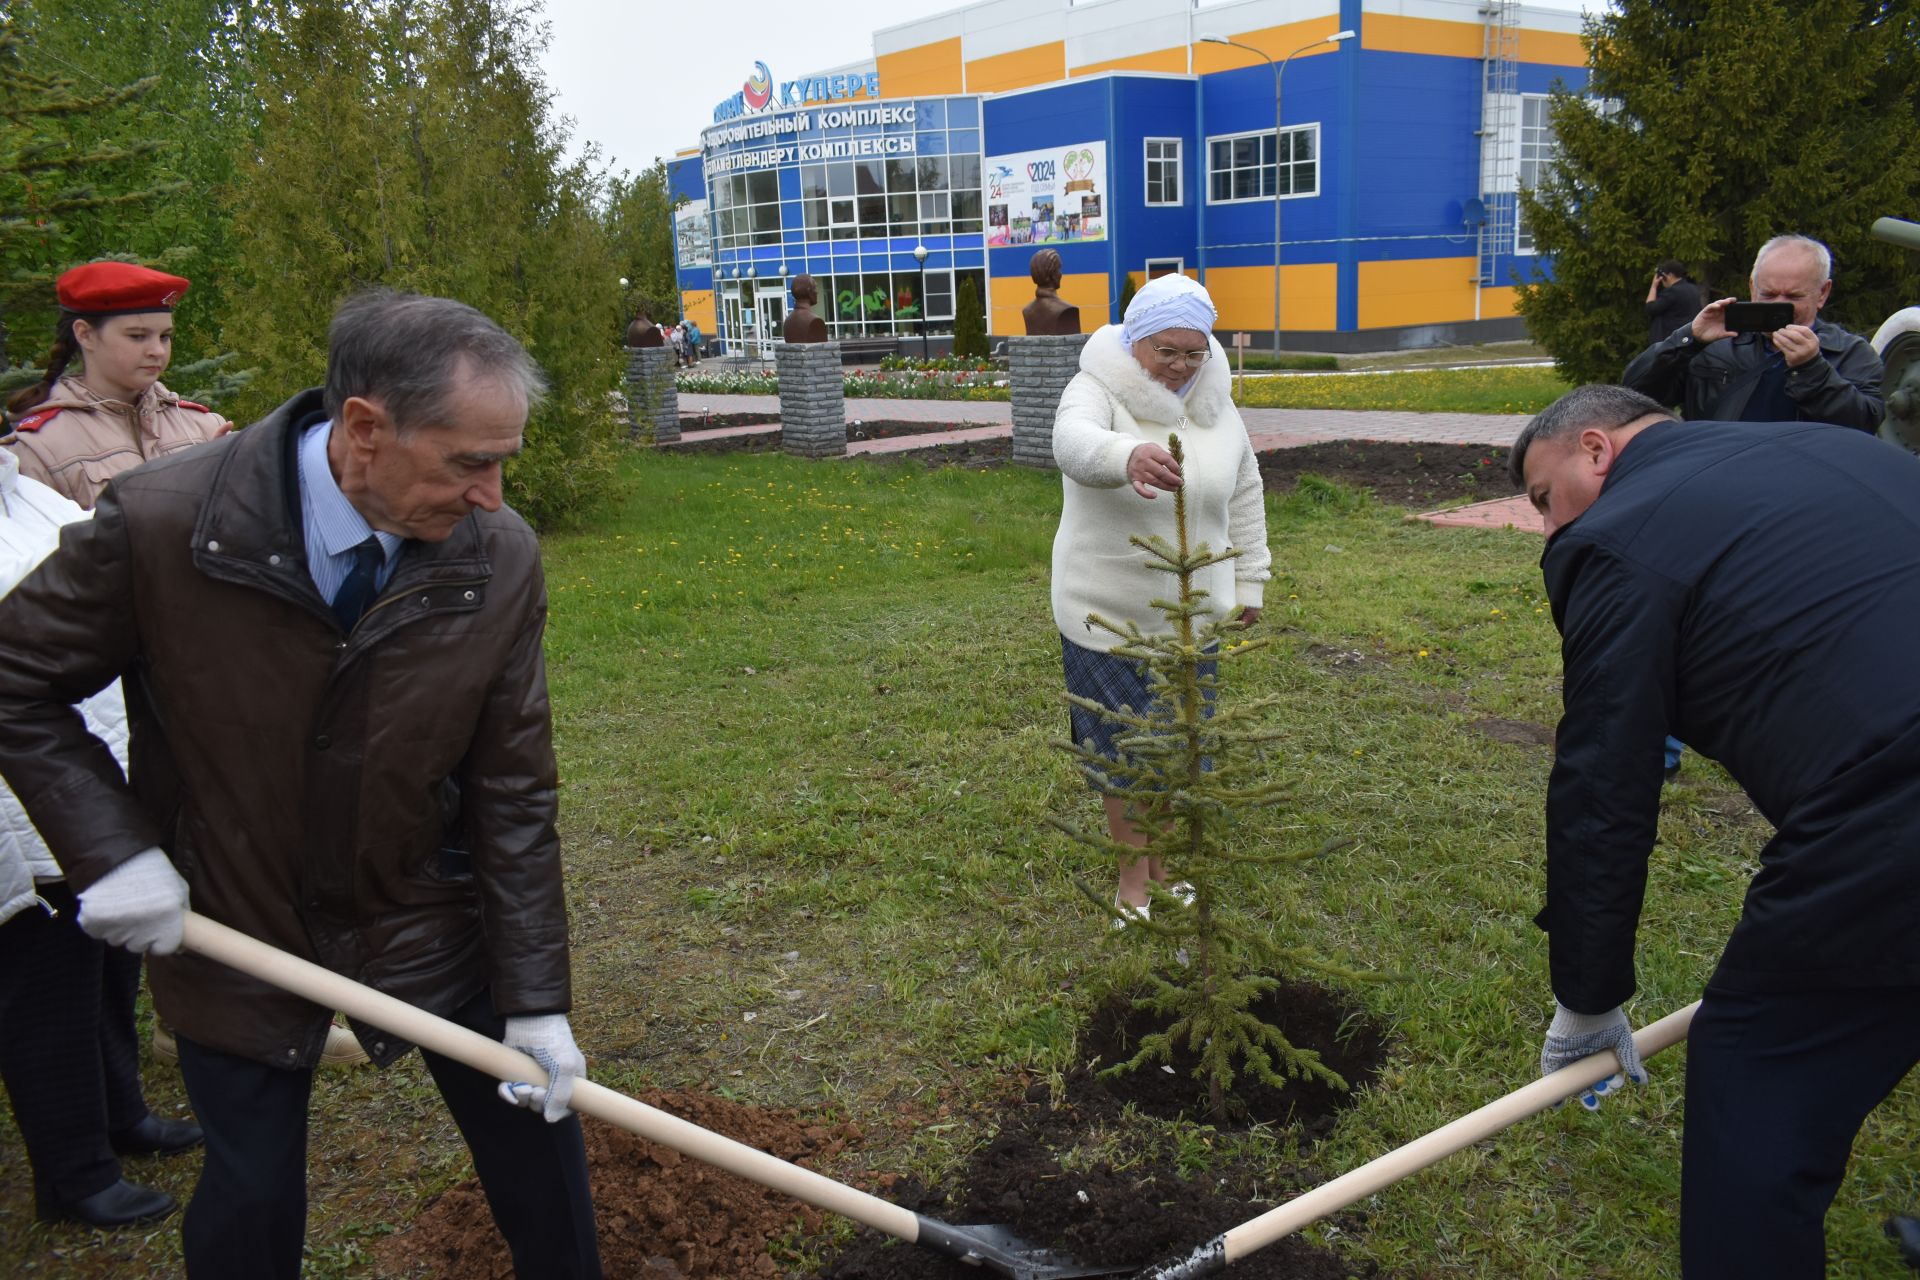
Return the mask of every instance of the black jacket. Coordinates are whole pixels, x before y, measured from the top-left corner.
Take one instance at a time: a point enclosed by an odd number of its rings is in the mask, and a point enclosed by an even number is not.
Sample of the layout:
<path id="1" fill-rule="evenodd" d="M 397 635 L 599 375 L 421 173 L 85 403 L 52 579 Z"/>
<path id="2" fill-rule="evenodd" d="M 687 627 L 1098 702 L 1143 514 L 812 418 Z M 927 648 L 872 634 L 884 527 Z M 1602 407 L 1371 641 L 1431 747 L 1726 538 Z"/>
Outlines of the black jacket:
<path id="1" fill-rule="evenodd" d="M 1681 279 L 1659 291 L 1655 299 L 1644 304 L 1644 310 L 1649 322 L 1649 342 L 1659 342 L 1683 325 L 1688 325 L 1702 308 L 1701 294 L 1697 286 L 1689 280 Z"/>
<path id="2" fill-rule="evenodd" d="M 1740 990 L 1789 990 L 1920 984 L 1920 661 L 1920 458 L 1879 440 L 1814 424 L 1660 423 L 1630 440 L 1592 508 L 1549 540 L 1541 565 L 1563 645 L 1565 707 L 1547 801 L 1547 903 L 1537 922 L 1549 931 L 1553 990 L 1563 1005 L 1583 1013 L 1605 1012 L 1634 992 L 1634 941 L 1661 799 L 1663 734 L 1672 733 L 1725 766 L 1775 827 L 1714 980 Z"/>
<path id="3" fill-rule="evenodd" d="M 1669 406 L 1680 406 L 1687 419 L 1739 421 L 1755 389 L 1770 349 L 1755 335 L 1741 335 L 1702 345 L 1692 340 L 1690 326 L 1681 326 L 1665 339 L 1654 343 L 1627 366 L 1621 383 Z M 1840 327 L 1817 318 L 1813 328 L 1821 347 L 1820 358 L 1787 373 L 1785 392 L 1799 407 L 1799 421 L 1828 423 L 1867 432 L 1877 431 L 1883 416 L 1883 364 L 1869 342 Z"/>

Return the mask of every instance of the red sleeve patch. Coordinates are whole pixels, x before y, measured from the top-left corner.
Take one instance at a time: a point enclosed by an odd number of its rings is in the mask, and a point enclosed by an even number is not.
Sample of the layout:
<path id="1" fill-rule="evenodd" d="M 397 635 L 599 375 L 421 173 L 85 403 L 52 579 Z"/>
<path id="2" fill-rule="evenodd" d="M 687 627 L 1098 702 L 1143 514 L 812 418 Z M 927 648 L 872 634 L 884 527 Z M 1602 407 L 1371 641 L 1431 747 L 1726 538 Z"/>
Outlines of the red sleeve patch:
<path id="1" fill-rule="evenodd" d="M 56 407 L 31 413 L 17 420 L 14 425 L 16 431 L 23 432 L 35 432 L 64 410 Z"/>
<path id="2" fill-rule="evenodd" d="M 205 413 L 211 413 L 214 411 L 203 405 L 183 399 L 179 399 L 177 403 L 179 407 L 193 410 Z"/>

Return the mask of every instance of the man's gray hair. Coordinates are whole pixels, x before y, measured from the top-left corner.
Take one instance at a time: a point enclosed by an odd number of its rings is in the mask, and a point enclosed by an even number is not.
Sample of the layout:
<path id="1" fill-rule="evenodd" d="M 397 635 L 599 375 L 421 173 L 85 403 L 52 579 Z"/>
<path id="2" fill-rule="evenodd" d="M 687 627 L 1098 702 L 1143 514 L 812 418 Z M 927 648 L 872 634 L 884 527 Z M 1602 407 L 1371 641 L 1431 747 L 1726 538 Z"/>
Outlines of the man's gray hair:
<path id="1" fill-rule="evenodd" d="M 1563 437 L 1591 428 L 1612 430 L 1650 415 L 1671 416 L 1667 408 L 1642 393 L 1623 386 L 1607 384 L 1590 384 L 1566 393 L 1534 417 L 1521 432 L 1511 448 L 1508 460 L 1508 475 L 1515 488 L 1525 488 L 1524 465 L 1527 452 L 1534 443 Z"/>
<path id="2" fill-rule="evenodd" d="M 477 373 L 523 395 L 530 410 L 544 396 L 548 384 L 538 367 L 518 341 L 480 311 L 452 299 L 375 288 L 350 297 L 337 309 L 329 333 L 329 360 L 324 392 L 324 410 L 337 422 L 347 399 L 357 397 L 380 401 L 399 431 L 444 418 L 444 405 L 464 361 Z"/>
<path id="3" fill-rule="evenodd" d="M 1816 283 L 1825 283 L 1831 278 L 1832 256 L 1827 246 L 1815 239 L 1799 234 L 1784 234 L 1773 237 L 1761 246 L 1755 258 L 1751 274 L 1757 274 L 1763 260 L 1776 249 L 1797 245 L 1812 253 L 1820 264 L 1820 280 Z"/>

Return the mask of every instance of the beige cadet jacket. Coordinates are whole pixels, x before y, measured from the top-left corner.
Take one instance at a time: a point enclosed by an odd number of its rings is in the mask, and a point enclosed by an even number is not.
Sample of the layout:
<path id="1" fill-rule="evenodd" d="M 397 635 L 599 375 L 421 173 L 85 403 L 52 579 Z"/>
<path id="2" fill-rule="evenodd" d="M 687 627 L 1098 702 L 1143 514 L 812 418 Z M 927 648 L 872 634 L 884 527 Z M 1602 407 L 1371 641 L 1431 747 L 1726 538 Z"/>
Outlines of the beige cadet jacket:
<path id="1" fill-rule="evenodd" d="M 232 423 L 220 415 L 180 397 L 157 382 L 133 404 L 101 396 L 70 375 L 56 382 L 47 400 L 18 418 L 12 435 L 1 442 L 19 457 L 21 475 L 40 481 L 88 510 L 111 478 L 142 463 L 209 441 L 231 430 Z"/>

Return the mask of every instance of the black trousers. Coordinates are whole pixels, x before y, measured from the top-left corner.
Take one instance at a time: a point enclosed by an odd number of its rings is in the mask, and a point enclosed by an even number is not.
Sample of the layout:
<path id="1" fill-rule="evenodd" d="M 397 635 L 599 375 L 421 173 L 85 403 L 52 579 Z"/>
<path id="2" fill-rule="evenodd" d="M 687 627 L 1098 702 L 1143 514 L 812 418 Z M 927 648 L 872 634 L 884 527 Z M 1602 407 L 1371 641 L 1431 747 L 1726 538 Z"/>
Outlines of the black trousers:
<path id="1" fill-rule="evenodd" d="M 37 1199 L 65 1205 L 108 1188 L 122 1176 L 120 1166 L 109 1145 L 108 1133 L 136 1126 L 147 1114 L 138 1076 L 138 1045 L 134 1016 L 142 958 L 86 936 L 77 925 L 77 901 L 68 886 L 58 881 L 37 887 L 55 915 L 31 905 L 0 925 L 0 1070 L 33 1172 Z"/>
<path id="2" fill-rule="evenodd" d="M 1866 1117 L 1920 1060 L 1920 987 L 1759 994 L 1733 992 L 1709 986 L 1689 1033 L 1682 1173 L 1681 1260 L 1686 1280 L 1816 1280 L 1826 1274 L 1824 1218 L 1842 1180 L 1852 1144 Z"/>
<path id="3" fill-rule="evenodd" d="M 180 1036 L 180 1063 L 196 1115 L 206 1134 L 205 1164 L 184 1218 L 183 1239 L 187 1275 L 194 1280 L 298 1280 L 306 1223 L 306 1139 L 312 1070 L 284 1070 L 206 1048 Z M 449 1059 L 423 1051 L 428 1068 L 468 1146 L 498 1228 L 508 1243 L 519 1280 L 597 1280 L 601 1275 L 583 1140 L 577 1116 L 549 1125 L 539 1114 L 501 1101 L 493 1079 Z M 485 991 L 455 1012 L 452 1020 L 498 1040 L 505 1029 Z"/>

